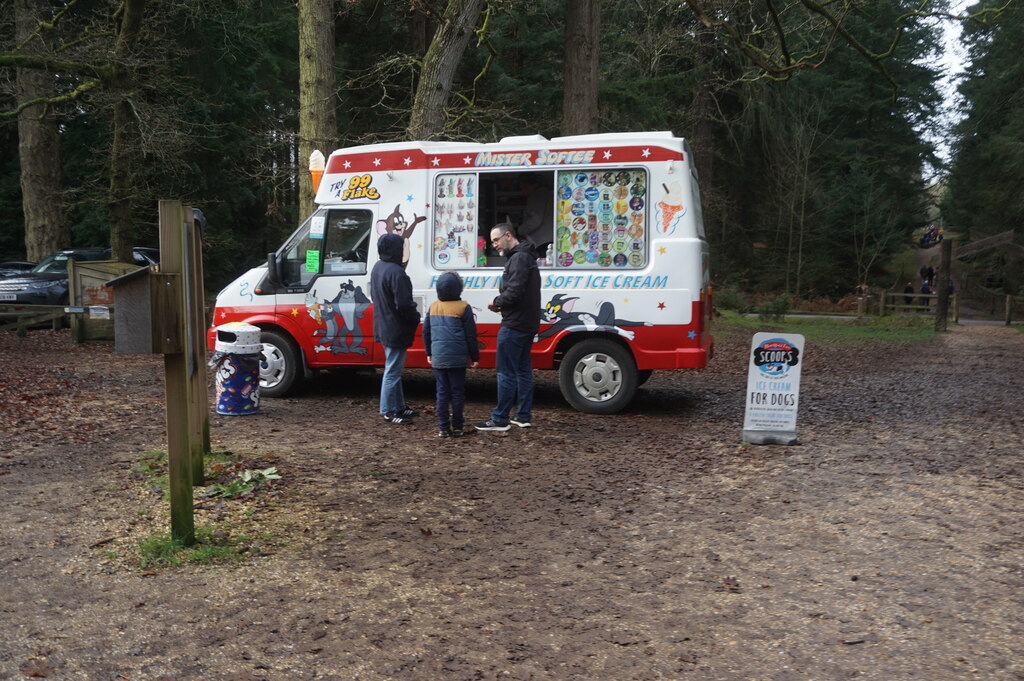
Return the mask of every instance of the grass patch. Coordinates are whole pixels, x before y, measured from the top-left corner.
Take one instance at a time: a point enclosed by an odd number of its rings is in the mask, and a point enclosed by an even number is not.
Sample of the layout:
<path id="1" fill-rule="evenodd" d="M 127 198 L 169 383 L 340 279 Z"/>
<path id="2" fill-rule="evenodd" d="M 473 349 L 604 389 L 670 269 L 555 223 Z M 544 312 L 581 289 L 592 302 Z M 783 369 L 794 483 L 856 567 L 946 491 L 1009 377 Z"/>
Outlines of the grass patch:
<path id="1" fill-rule="evenodd" d="M 155 533 L 139 542 L 140 565 L 143 568 L 156 567 L 176 567 L 185 564 L 198 564 L 202 565 L 239 560 L 252 550 L 245 536 L 231 537 L 224 529 L 217 527 L 196 528 L 195 543 L 189 547 L 184 546 L 167 532 Z"/>
<path id="2" fill-rule="evenodd" d="M 163 501 L 169 501 L 169 479 L 166 453 L 161 451 L 152 451 L 142 455 L 138 463 L 132 471 L 131 477 L 142 482 L 149 487 L 156 494 L 160 494 Z"/>
<path id="3" fill-rule="evenodd" d="M 760 331 L 774 331 L 803 334 L 807 343 L 830 347 L 861 347 L 876 344 L 910 344 L 924 341 L 934 337 L 934 320 L 930 318 L 896 316 L 856 318 L 817 318 L 785 317 L 770 321 L 725 312 L 712 325 L 712 334 L 726 338 L 732 336 L 747 336 Z"/>

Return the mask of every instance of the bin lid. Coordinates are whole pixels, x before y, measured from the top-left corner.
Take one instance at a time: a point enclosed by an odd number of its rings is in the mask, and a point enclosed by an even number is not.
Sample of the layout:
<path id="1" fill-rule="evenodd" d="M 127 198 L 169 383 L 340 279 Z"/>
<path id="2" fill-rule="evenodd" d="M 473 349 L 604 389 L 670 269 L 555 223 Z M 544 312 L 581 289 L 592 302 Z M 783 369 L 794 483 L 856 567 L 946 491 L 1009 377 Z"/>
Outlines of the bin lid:
<path id="1" fill-rule="evenodd" d="M 259 353 L 262 349 L 262 344 L 260 338 L 261 332 L 260 328 L 249 324 L 238 322 L 231 322 L 217 327 L 216 332 L 215 350 L 220 353 L 251 354 Z"/>

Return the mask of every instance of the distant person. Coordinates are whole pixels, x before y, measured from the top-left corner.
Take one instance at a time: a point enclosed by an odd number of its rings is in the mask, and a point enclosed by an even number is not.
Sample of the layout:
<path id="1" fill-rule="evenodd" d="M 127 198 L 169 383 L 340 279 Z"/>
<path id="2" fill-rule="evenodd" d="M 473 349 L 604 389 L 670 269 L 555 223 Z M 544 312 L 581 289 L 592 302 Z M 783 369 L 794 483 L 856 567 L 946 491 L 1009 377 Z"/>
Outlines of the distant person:
<path id="1" fill-rule="evenodd" d="M 915 290 L 912 282 L 908 281 L 905 286 L 903 290 L 904 294 L 905 294 L 904 299 L 905 306 L 909 307 L 909 306 L 913 305 L 913 301 Z"/>
<path id="2" fill-rule="evenodd" d="M 387 233 L 380 236 L 378 243 L 379 260 L 371 270 L 371 294 L 374 311 L 374 336 L 385 348 L 385 364 L 380 393 L 380 412 L 386 422 L 395 425 L 410 425 L 419 412 L 406 404 L 401 380 L 408 348 L 412 345 L 420 317 L 412 292 L 412 283 L 402 264 L 405 239 L 397 233 Z"/>
<path id="3" fill-rule="evenodd" d="M 519 186 L 526 198 L 522 221 L 517 229 L 518 239 L 531 241 L 534 245 L 539 257 L 543 257 L 553 238 L 553 194 L 551 188 L 540 183 L 536 173 L 522 173 L 518 179 Z"/>
<path id="4" fill-rule="evenodd" d="M 929 281 L 923 281 L 920 289 L 920 293 L 923 294 L 920 300 L 920 304 L 926 307 L 930 307 L 931 300 L 930 295 L 934 294 L 934 290 Z"/>
<path id="5" fill-rule="evenodd" d="M 502 319 L 497 338 L 496 361 L 498 384 L 498 400 L 489 420 L 474 424 L 476 430 L 508 431 L 511 423 L 523 428 L 532 426 L 533 381 L 531 355 L 533 340 L 539 329 L 541 310 L 541 281 L 536 252 L 531 242 L 516 239 L 511 224 L 503 223 L 493 227 L 490 234 L 492 246 L 507 259 L 499 287 L 499 293 L 488 306 L 489 310 L 501 313 Z M 515 416 L 510 418 L 512 407 L 516 408 Z"/>
<path id="6" fill-rule="evenodd" d="M 439 277 L 436 286 L 438 300 L 432 303 L 424 319 L 423 339 L 428 361 L 432 367 L 436 382 L 436 412 L 439 438 L 459 437 L 464 434 L 465 381 L 467 366 L 477 367 L 479 360 L 479 349 L 474 314 L 471 306 L 460 298 L 464 285 L 460 275 L 454 272 L 446 272 Z"/>

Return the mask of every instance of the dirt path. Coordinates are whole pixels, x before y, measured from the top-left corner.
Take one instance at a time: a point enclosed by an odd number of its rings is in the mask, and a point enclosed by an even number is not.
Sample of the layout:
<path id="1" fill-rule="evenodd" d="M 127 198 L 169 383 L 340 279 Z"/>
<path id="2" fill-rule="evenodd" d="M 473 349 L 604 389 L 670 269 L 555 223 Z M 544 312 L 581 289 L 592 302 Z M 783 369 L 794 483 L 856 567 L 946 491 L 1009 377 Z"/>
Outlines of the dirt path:
<path id="1" fill-rule="evenodd" d="M 164 448 L 161 365 L 156 357 L 114 357 L 105 346 L 73 347 L 51 332 L 32 333 L 27 340 L 0 333 L 0 493 L 6 512 L 0 531 L 0 679 L 326 679 L 376 681 L 503 679 L 644 680 L 1023 679 L 1021 465 L 1024 441 L 1021 363 L 1024 335 L 1006 328 L 970 326 L 912 348 L 807 349 L 797 447 L 740 446 L 747 338 L 722 339 L 714 368 L 700 373 L 654 375 L 629 413 L 610 418 L 583 415 L 566 408 L 547 374 L 538 388 L 537 428 L 438 442 L 427 415 L 414 429 L 385 428 L 374 418 L 376 381 L 366 374 L 318 381 L 305 396 L 264 402 L 259 416 L 212 418 L 214 445 L 282 471 L 281 485 L 256 501 L 200 502 L 200 523 L 220 523 L 229 534 L 260 534 L 263 551 L 238 564 L 143 570 L 129 563 L 137 539 L 164 525 L 165 503 L 131 474 L 143 452 Z M 495 382 L 485 373 L 470 382 L 469 415 L 485 416 Z M 432 383 L 426 372 L 412 372 L 406 392 L 415 404 L 430 404 Z"/>

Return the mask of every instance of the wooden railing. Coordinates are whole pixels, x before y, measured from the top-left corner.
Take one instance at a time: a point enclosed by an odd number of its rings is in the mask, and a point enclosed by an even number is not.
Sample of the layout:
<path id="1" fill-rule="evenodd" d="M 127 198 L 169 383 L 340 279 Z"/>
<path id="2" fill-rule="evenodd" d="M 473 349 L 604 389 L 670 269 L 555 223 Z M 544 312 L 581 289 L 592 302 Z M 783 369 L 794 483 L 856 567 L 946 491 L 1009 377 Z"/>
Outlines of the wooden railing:
<path id="1" fill-rule="evenodd" d="M 40 326 L 46 324 L 51 326 L 55 330 L 59 330 L 63 324 L 63 319 L 66 314 L 64 305 L 44 305 L 0 304 L 0 331 L 16 331 L 17 335 L 24 336 L 29 327 Z"/>
<path id="2" fill-rule="evenodd" d="M 935 315 L 938 305 L 939 294 L 929 294 L 880 291 L 862 296 L 858 310 L 858 315 L 887 315 L 912 314 Z M 992 318 L 1001 318 L 1008 325 L 1012 323 L 1014 318 L 1020 319 L 1023 315 L 1020 310 L 1024 304 L 1024 296 L 1003 295 L 998 301 L 992 303 Z M 960 319 L 961 295 L 953 293 L 949 295 L 949 306 L 948 313 L 953 323 L 958 323 Z"/>

